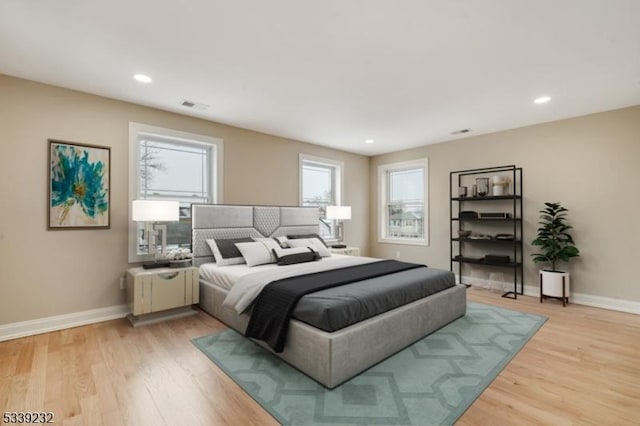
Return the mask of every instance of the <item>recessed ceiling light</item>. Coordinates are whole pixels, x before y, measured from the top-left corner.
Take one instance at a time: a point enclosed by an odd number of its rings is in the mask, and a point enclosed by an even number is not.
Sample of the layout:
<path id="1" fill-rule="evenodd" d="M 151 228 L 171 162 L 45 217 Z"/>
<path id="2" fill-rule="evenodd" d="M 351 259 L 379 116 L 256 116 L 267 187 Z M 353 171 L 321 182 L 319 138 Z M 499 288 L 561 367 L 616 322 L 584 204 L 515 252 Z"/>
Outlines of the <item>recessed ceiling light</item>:
<path id="1" fill-rule="evenodd" d="M 373 144 L 375 141 L 372 139 L 368 139 L 364 141 L 366 142 L 364 143 L 369 144 Z"/>
<path id="2" fill-rule="evenodd" d="M 543 104 L 549 102 L 551 99 L 551 97 L 547 96 L 543 96 L 536 98 L 534 101 L 535 104 Z"/>
<path id="3" fill-rule="evenodd" d="M 139 82 L 146 83 L 151 83 L 152 81 L 151 77 L 148 76 L 143 74 L 135 74 L 133 78 Z"/>

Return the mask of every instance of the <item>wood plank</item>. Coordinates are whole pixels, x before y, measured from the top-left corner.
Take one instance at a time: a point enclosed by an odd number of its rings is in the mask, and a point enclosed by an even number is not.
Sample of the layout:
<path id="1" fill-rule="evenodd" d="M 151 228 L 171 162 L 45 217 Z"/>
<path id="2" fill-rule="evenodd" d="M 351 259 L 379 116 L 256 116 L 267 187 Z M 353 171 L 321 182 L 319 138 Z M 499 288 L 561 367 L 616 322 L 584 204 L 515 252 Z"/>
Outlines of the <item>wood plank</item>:
<path id="1" fill-rule="evenodd" d="M 33 360 L 27 392 L 25 404 L 26 406 L 31 407 L 31 411 L 41 412 L 44 411 L 45 405 L 45 399 L 47 375 L 47 365 L 48 351 L 46 345 L 37 345 L 34 350 Z"/>
<path id="2" fill-rule="evenodd" d="M 84 424 L 89 425 L 96 426 L 100 426 L 103 424 L 101 410 L 100 412 L 99 399 L 97 395 L 93 395 L 81 399 L 80 403 L 82 411 L 82 416 Z"/>
<path id="3" fill-rule="evenodd" d="M 27 411 L 22 408 L 26 406 L 25 402 L 30 376 L 27 372 L 20 374 L 16 374 L 11 377 L 8 392 L 6 403 L 2 411 L 16 411 L 14 412 Z"/>
<path id="4" fill-rule="evenodd" d="M 12 387 L 13 376 L 16 370 L 16 366 L 18 362 L 18 355 L 8 355 L 6 356 L 0 356 L 0 413 L 5 412 L 9 397 L 9 393 L 12 392 L 13 386 Z"/>
<path id="5" fill-rule="evenodd" d="M 55 413 L 57 418 L 65 421 L 69 420 L 72 425 L 75 416 L 81 417 L 81 413 L 80 398 L 83 396 L 76 393 L 76 379 L 77 375 L 76 368 L 76 361 L 75 357 L 77 353 L 77 348 L 73 345 L 67 344 L 61 352 L 62 387 L 62 412 Z"/>

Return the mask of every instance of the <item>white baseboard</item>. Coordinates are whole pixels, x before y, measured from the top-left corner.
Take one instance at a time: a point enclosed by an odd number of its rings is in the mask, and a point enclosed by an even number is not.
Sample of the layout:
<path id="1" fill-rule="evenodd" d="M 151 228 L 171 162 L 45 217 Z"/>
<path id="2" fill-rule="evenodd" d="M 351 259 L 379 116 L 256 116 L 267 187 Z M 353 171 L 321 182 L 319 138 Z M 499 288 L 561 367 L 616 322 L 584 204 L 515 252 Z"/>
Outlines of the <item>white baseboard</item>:
<path id="1" fill-rule="evenodd" d="M 571 291 L 570 300 L 571 303 L 629 313 L 640 314 L 640 302 L 614 298 L 578 293 Z M 476 277 L 463 276 L 463 281 L 481 287 L 489 288 L 490 284 L 489 280 Z M 539 285 L 524 285 L 524 294 L 528 296 L 539 297 Z M 502 290 L 508 288 L 512 291 L 513 287 L 513 282 L 504 282 L 494 286 L 494 289 Z M 460 282 L 460 277 L 456 275 L 457 282 Z"/>
<path id="2" fill-rule="evenodd" d="M 572 291 L 569 299 L 571 303 L 623 312 L 629 313 L 640 314 L 640 302 L 614 298 L 578 293 Z M 539 297 L 540 293 L 539 286 L 529 286 L 525 285 L 524 290 L 525 295 Z"/>
<path id="3" fill-rule="evenodd" d="M 2 341 L 39 334 L 74 327 L 125 317 L 129 311 L 127 305 L 117 305 L 114 306 L 49 317 L 2 325 L 0 325 L 0 341 Z"/>

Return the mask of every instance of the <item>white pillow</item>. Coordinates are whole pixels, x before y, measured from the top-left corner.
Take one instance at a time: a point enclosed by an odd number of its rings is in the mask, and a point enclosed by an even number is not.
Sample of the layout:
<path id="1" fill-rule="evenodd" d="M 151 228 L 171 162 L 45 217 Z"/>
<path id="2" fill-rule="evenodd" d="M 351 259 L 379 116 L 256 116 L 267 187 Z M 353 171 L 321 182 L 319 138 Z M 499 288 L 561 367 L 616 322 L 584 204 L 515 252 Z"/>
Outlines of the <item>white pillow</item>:
<path id="1" fill-rule="evenodd" d="M 280 249 L 281 247 L 277 241 L 272 238 L 256 238 L 254 237 L 253 239 L 258 242 L 264 244 L 271 254 L 272 260 L 270 263 L 274 263 L 278 260 L 272 250 L 275 249 Z"/>
<path id="2" fill-rule="evenodd" d="M 287 241 L 291 247 L 309 247 L 313 249 L 320 254 L 321 257 L 330 257 L 331 255 L 330 251 L 327 248 L 318 238 L 313 238 L 309 239 L 291 239 Z"/>
<path id="3" fill-rule="evenodd" d="M 267 246 L 262 242 L 245 242 L 241 243 L 237 243 L 236 246 L 241 253 L 244 260 L 249 267 L 265 264 L 273 263 L 276 261 L 275 256 Z M 277 245 L 274 240 L 274 245 Z"/>

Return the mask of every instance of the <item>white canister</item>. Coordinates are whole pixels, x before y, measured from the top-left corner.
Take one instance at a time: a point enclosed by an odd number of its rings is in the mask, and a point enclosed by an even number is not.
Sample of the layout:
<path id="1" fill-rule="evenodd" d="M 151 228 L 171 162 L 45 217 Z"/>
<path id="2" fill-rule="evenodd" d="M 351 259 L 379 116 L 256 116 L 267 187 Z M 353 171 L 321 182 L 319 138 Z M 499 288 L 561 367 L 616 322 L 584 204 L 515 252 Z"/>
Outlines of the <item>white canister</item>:
<path id="1" fill-rule="evenodd" d="M 496 175 L 491 177 L 492 187 L 492 195 L 497 196 L 506 195 L 506 188 L 510 180 L 504 176 Z"/>

